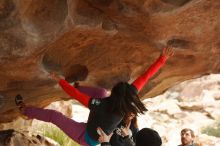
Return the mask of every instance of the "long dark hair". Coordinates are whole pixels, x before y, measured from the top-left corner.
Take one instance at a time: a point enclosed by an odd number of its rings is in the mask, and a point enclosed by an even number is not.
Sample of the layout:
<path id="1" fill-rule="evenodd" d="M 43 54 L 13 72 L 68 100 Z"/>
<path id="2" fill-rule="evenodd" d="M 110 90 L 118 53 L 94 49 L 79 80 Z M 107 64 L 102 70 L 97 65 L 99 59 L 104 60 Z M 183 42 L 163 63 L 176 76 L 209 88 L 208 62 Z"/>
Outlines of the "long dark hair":
<path id="1" fill-rule="evenodd" d="M 147 109 L 141 101 L 134 89 L 133 89 L 131 85 L 130 85 L 126 82 L 120 82 L 116 84 L 112 89 L 110 97 L 108 98 L 110 103 L 109 106 L 110 111 L 114 113 L 119 114 L 126 115 L 127 113 L 131 113 L 131 112 L 135 114 L 136 116 L 138 113 L 143 114 L 146 110 L 147 112 Z"/>

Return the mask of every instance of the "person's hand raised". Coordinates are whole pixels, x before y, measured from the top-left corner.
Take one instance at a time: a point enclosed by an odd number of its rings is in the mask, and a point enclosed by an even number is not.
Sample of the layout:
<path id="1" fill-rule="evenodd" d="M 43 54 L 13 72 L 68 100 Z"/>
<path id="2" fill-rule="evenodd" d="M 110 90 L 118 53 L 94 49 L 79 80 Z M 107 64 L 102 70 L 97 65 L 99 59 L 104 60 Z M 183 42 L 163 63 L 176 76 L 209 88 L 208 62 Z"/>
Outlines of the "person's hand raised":
<path id="1" fill-rule="evenodd" d="M 162 54 L 164 56 L 168 58 L 174 55 L 174 52 L 173 47 L 169 46 L 168 46 L 164 48 Z"/>
<path id="2" fill-rule="evenodd" d="M 50 72 L 50 77 L 57 82 L 58 82 L 62 79 L 61 76 L 60 76 L 54 72 Z"/>

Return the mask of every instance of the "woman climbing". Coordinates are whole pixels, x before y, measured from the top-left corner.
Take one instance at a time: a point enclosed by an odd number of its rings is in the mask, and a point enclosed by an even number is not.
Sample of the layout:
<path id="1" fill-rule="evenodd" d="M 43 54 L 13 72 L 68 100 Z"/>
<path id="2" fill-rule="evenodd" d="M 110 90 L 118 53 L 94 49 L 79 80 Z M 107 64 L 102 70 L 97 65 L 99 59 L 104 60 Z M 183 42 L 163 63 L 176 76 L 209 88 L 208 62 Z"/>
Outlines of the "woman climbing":
<path id="1" fill-rule="evenodd" d="M 110 141 L 111 146 L 127 146 L 127 138 L 129 138 L 133 140 L 135 143 L 135 138 L 136 134 L 139 130 L 138 131 L 137 119 L 137 115 L 133 114 L 134 113 L 130 113 L 126 115 L 125 115 L 123 119 L 114 131 Z M 109 91 L 107 89 L 98 87 L 82 86 L 77 82 L 75 82 L 74 85 L 75 89 L 76 88 L 81 92 L 86 94 L 91 97 L 98 98 L 104 98 L 108 96 L 109 95 Z"/>
<path id="2" fill-rule="evenodd" d="M 99 136 L 97 132 L 97 128 L 100 127 L 107 135 L 113 132 L 119 124 L 125 115 L 132 113 L 136 115 L 139 114 L 143 114 L 147 109 L 141 101 L 137 94 L 143 87 L 150 77 L 154 75 L 165 62 L 169 57 L 173 55 L 173 48 L 165 48 L 162 54 L 154 64 L 142 75 L 135 80 L 131 85 L 126 82 L 119 82 L 112 88 L 110 96 L 106 98 L 102 99 L 94 98 L 87 95 L 81 92 L 69 84 L 64 80 L 54 74 L 51 75 L 53 79 L 59 82 L 60 85 L 66 93 L 90 109 L 90 111 L 87 123 L 80 123 L 66 117 L 60 113 L 54 110 L 45 109 L 33 107 L 26 106 L 22 100 L 21 96 L 16 96 L 15 101 L 22 113 L 28 117 L 33 118 L 47 122 L 50 122 L 56 125 L 75 141 L 84 146 L 91 145 L 89 146 L 94 146 L 99 144 L 98 140 Z"/>

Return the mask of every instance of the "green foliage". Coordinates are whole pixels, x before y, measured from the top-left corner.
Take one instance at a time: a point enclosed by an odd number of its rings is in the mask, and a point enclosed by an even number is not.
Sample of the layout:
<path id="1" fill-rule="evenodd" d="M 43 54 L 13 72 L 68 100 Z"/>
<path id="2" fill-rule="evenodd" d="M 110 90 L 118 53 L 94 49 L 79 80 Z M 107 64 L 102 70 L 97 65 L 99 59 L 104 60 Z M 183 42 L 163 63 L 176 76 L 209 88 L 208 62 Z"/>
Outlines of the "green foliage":
<path id="1" fill-rule="evenodd" d="M 50 124 L 44 124 L 46 125 L 42 125 L 42 128 L 41 126 L 40 131 L 42 134 L 43 135 L 52 139 L 60 144 L 60 146 L 80 146 L 70 138 L 61 130 L 55 126 Z"/>
<path id="2" fill-rule="evenodd" d="M 206 134 L 211 136 L 220 137 L 220 119 L 216 121 L 216 122 L 209 126 L 205 127 L 202 129 L 202 133 Z"/>

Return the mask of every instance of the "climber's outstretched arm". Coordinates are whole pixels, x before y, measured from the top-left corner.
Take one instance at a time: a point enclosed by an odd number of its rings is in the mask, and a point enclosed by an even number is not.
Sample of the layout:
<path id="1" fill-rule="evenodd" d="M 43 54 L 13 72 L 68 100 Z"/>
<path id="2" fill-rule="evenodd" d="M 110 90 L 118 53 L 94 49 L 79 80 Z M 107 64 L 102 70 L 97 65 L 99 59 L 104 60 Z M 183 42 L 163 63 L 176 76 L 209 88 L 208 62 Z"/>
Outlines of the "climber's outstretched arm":
<path id="1" fill-rule="evenodd" d="M 91 97 L 81 92 L 71 85 L 66 81 L 60 77 L 60 76 L 55 73 L 50 73 L 51 78 L 58 82 L 59 84 L 66 93 L 72 97 L 77 100 L 81 103 L 87 107 L 88 107 L 89 101 Z"/>
<path id="2" fill-rule="evenodd" d="M 162 54 L 160 56 L 148 69 L 131 84 L 137 89 L 137 92 L 139 92 L 152 76 L 164 65 L 166 61 L 169 57 L 173 56 L 174 52 L 172 47 L 166 47 L 165 49 L 164 47 Z"/>

